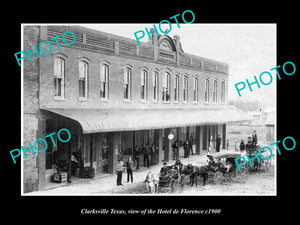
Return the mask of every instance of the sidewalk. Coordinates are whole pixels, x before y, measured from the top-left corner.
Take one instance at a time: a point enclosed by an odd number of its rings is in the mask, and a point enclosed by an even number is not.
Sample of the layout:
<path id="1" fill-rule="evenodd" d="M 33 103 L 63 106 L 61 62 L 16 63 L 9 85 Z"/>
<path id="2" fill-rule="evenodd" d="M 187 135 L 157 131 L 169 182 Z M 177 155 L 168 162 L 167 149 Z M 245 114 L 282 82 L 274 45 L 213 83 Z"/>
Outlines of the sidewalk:
<path id="1" fill-rule="evenodd" d="M 129 194 L 131 189 L 139 188 L 142 184 L 144 186 L 143 182 L 146 176 L 148 171 L 152 171 L 154 174 L 158 174 L 162 166 L 162 161 L 160 164 L 152 166 L 149 168 L 145 167 L 141 167 L 140 170 L 133 172 L 133 183 L 127 183 L 127 172 L 123 173 L 122 180 L 123 186 L 116 186 L 116 174 L 108 174 L 104 176 L 95 177 L 94 179 L 81 179 L 73 182 L 64 186 L 59 187 L 41 191 L 37 191 L 24 194 L 28 196 L 33 195 L 108 195 L 112 194 L 113 195 L 117 194 L 124 193 L 128 190 Z M 191 163 L 195 165 L 202 165 L 206 163 L 206 154 L 202 153 L 204 154 L 198 155 L 192 155 L 188 158 L 179 158 L 183 164 Z M 170 160 L 167 164 L 171 165 L 175 163 L 175 160 Z"/>

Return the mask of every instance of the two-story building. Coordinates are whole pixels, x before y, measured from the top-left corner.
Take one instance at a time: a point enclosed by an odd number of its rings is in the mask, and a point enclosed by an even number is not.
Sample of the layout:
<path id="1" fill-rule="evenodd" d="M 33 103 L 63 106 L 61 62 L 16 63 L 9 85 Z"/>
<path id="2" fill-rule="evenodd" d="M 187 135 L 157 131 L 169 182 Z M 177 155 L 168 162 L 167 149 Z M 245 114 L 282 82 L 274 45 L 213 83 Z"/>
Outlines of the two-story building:
<path id="1" fill-rule="evenodd" d="M 84 166 L 94 167 L 96 174 L 113 173 L 118 155 L 128 156 L 133 154 L 133 149 L 135 145 L 141 149 L 148 143 L 157 146 L 155 163 L 172 159 L 172 143 L 177 140 L 181 143 L 188 137 L 192 136 L 195 154 L 207 150 L 210 138 L 215 139 L 219 133 L 222 139 L 221 149 L 226 147 L 226 123 L 247 120 L 227 108 L 228 78 L 228 64 L 183 52 L 180 37 L 176 35 L 173 38 L 167 35 L 158 36 L 153 32 L 152 40 L 140 45 L 134 40 L 78 26 L 23 26 L 23 49 L 33 50 L 33 45 L 39 46 L 41 42 L 46 40 L 53 44 L 52 53 L 38 57 L 32 55 L 32 62 L 27 57 L 23 61 L 24 87 L 23 96 L 23 145 L 25 149 L 37 139 L 57 131 L 62 128 L 66 128 L 73 134 L 69 143 L 61 143 L 55 139 L 56 146 L 47 138 L 48 150 L 23 158 L 23 192 L 45 189 L 49 183 L 55 167 L 59 164 L 69 165 L 73 152 L 83 156 Z M 77 40 L 71 45 L 64 44 L 60 36 L 66 31 L 73 31 Z M 57 48 L 54 38 L 57 34 L 61 49 Z M 44 149 L 43 142 L 38 142 L 39 149 Z M 169 134 L 175 135 L 173 140 L 168 139 Z M 139 163 L 143 166 L 143 157 Z"/>

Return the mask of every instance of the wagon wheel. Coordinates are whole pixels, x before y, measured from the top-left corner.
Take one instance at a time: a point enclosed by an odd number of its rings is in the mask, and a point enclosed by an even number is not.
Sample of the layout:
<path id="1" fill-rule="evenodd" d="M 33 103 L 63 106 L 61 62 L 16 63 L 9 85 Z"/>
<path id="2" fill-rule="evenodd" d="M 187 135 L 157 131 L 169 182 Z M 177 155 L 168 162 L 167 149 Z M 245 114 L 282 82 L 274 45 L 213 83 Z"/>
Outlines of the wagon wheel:
<path id="1" fill-rule="evenodd" d="M 216 184 L 220 184 L 224 181 L 224 177 L 222 172 L 218 171 L 214 174 L 214 183 Z"/>
<path id="2" fill-rule="evenodd" d="M 176 179 L 172 178 L 170 181 L 169 186 L 170 187 L 172 192 L 173 192 L 175 187 L 178 186 L 178 182 L 179 183 Z"/>

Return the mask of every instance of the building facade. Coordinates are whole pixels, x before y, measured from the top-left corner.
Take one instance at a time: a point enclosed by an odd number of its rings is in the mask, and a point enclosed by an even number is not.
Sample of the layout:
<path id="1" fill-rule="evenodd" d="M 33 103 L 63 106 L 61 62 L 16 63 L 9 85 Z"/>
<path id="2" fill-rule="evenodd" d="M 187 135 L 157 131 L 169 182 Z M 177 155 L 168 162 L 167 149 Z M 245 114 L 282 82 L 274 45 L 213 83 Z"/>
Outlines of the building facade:
<path id="1" fill-rule="evenodd" d="M 194 152 L 198 154 L 207 150 L 210 142 L 220 135 L 222 139 L 221 148 L 226 148 L 226 123 L 244 120 L 227 109 L 228 77 L 228 64 L 186 53 L 182 49 L 180 37 L 176 35 L 172 37 L 165 35 L 157 37 L 156 33 L 152 33 L 152 41 L 138 45 L 135 40 L 114 35 L 78 26 L 23 26 L 23 48 L 34 51 L 34 47 L 45 41 L 52 43 L 52 52 L 47 55 L 31 55 L 32 61 L 26 57 L 23 61 L 23 145 L 25 149 L 31 143 L 65 127 L 73 134 L 69 143 L 60 143 L 55 139 L 56 146 L 46 138 L 48 147 L 46 151 L 31 155 L 27 159 L 23 159 L 23 191 L 27 192 L 44 189 L 49 185 L 51 177 L 58 165 L 70 172 L 72 154 L 82 155 L 83 166 L 94 167 L 96 176 L 106 173 L 113 174 L 118 156 L 125 158 L 133 155 L 134 145 L 141 150 L 147 143 L 156 145 L 154 164 L 172 160 L 172 143 L 178 139 L 180 147 L 186 138 L 192 136 Z M 77 38 L 72 45 L 65 45 L 61 38 L 65 31 L 72 31 Z M 43 142 L 38 142 L 39 149 L 44 149 Z M 43 44 L 43 52 L 48 52 L 47 45 Z M 55 39 L 56 35 L 61 48 L 58 48 Z M 168 137 L 169 133 L 175 135 L 171 141 Z M 143 167 L 143 153 L 139 164 Z M 65 35 L 66 40 L 71 37 Z M 73 173 L 74 178 L 79 175 Z"/>

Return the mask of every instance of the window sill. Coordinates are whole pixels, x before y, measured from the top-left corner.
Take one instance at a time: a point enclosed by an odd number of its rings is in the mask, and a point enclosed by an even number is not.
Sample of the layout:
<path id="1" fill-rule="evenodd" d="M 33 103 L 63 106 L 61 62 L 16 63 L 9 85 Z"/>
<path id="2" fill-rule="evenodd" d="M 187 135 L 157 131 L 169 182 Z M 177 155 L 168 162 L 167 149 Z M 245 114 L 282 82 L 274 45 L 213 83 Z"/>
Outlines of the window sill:
<path id="1" fill-rule="evenodd" d="M 100 98 L 100 102 L 109 102 L 109 99 L 106 99 L 102 98 L 104 99 Z"/>
<path id="2" fill-rule="evenodd" d="M 162 101 L 163 104 L 171 104 L 171 102 L 169 101 Z"/>
<path id="3" fill-rule="evenodd" d="M 124 98 L 124 102 L 127 103 L 131 103 L 132 101 L 133 100 L 125 99 Z"/>

